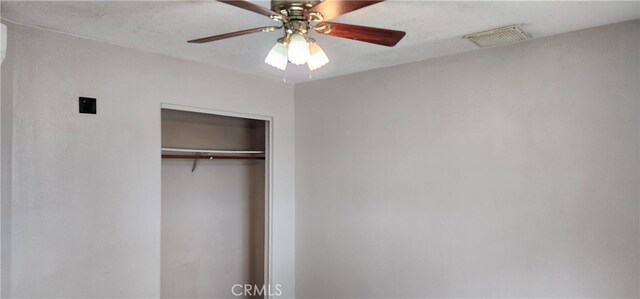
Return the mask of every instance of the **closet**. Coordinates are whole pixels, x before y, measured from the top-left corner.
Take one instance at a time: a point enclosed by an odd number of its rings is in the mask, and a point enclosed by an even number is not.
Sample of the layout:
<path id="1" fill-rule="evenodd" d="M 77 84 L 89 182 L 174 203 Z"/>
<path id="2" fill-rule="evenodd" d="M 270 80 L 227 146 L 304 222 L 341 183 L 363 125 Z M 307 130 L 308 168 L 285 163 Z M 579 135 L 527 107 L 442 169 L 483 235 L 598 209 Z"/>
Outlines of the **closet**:
<path id="1" fill-rule="evenodd" d="M 161 298 L 243 298 L 232 295 L 232 287 L 237 284 L 263 285 L 266 274 L 266 209 L 267 149 L 268 122 L 264 120 L 242 118 L 196 112 L 162 109 L 161 116 L 162 142 L 162 182 L 161 249 Z"/>

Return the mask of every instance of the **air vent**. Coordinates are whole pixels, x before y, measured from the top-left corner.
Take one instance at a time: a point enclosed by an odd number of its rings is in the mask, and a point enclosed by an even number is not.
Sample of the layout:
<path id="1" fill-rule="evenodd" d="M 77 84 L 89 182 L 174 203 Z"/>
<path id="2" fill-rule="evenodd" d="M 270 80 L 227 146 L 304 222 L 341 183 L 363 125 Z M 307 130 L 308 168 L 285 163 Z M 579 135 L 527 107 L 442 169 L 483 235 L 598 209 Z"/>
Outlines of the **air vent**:
<path id="1" fill-rule="evenodd" d="M 513 43 L 516 42 L 528 39 L 530 37 L 525 33 L 516 25 L 512 25 L 485 31 L 467 35 L 463 37 L 471 41 L 480 47 L 489 47 Z"/>

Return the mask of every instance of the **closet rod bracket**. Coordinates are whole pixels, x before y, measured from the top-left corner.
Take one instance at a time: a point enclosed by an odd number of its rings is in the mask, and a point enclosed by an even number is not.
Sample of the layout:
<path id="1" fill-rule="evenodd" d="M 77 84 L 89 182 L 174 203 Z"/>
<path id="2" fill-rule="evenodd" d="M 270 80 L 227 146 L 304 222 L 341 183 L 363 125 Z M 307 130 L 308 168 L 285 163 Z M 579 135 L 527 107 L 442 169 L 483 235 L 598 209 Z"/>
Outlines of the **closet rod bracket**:
<path id="1" fill-rule="evenodd" d="M 197 164 L 199 160 L 197 157 L 196 159 L 194 159 L 192 168 L 191 172 L 194 173 L 197 167 Z M 211 160 L 215 157 L 212 156 L 209 156 L 208 159 Z"/>
<path id="2" fill-rule="evenodd" d="M 192 174 L 194 173 L 197 166 L 198 159 L 194 159 L 193 162 L 192 171 L 191 169 Z"/>

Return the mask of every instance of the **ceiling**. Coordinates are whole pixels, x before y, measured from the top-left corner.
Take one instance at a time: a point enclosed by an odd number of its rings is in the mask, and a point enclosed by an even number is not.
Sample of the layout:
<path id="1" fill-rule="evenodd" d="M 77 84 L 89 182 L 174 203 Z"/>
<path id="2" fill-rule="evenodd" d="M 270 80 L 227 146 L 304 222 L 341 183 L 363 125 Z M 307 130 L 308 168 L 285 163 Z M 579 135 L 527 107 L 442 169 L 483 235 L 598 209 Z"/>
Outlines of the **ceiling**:
<path id="1" fill-rule="evenodd" d="M 278 24 L 268 18 L 215 1 L 27 1 L 2 1 L 0 15 L 6 20 L 86 37 L 130 48 L 192 60 L 242 72 L 295 83 L 352 73 L 478 49 L 475 45 L 461 37 L 467 34 L 512 24 L 520 24 L 527 33 L 536 38 L 640 18 L 640 2 L 559 2 L 471 1 L 467 2 L 449 1 L 386 1 L 339 17 L 331 21 L 406 31 L 407 35 L 396 47 L 391 48 L 317 34 L 313 35 L 331 59 L 329 64 L 310 74 L 306 67 L 291 65 L 283 72 L 264 63 L 264 58 L 282 32 L 259 33 L 206 44 L 187 44 L 186 40 L 250 28 Z M 269 8 L 269 2 L 254 2 Z"/>

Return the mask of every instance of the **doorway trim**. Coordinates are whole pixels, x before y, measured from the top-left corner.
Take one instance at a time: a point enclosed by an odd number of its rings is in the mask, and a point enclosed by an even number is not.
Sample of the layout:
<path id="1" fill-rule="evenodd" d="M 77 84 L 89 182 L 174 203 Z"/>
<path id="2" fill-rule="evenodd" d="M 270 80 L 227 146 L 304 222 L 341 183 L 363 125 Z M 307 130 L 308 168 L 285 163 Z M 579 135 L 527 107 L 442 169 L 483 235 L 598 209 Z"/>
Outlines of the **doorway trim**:
<path id="1" fill-rule="evenodd" d="M 272 222 L 273 176 L 273 117 L 271 116 L 232 111 L 214 109 L 165 103 L 161 103 L 159 113 L 164 109 L 200 113 L 214 115 L 225 116 L 265 121 L 266 126 L 265 133 L 265 211 L 264 259 L 264 281 L 265 289 L 269 289 L 272 284 L 272 254 L 273 243 Z M 272 298 L 270 292 L 267 292 L 265 298 L 268 299 Z M 162 152 L 160 145 L 159 163 L 161 163 L 160 157 Z M 159 119 L 161 114 L 158 114 Z"/>

